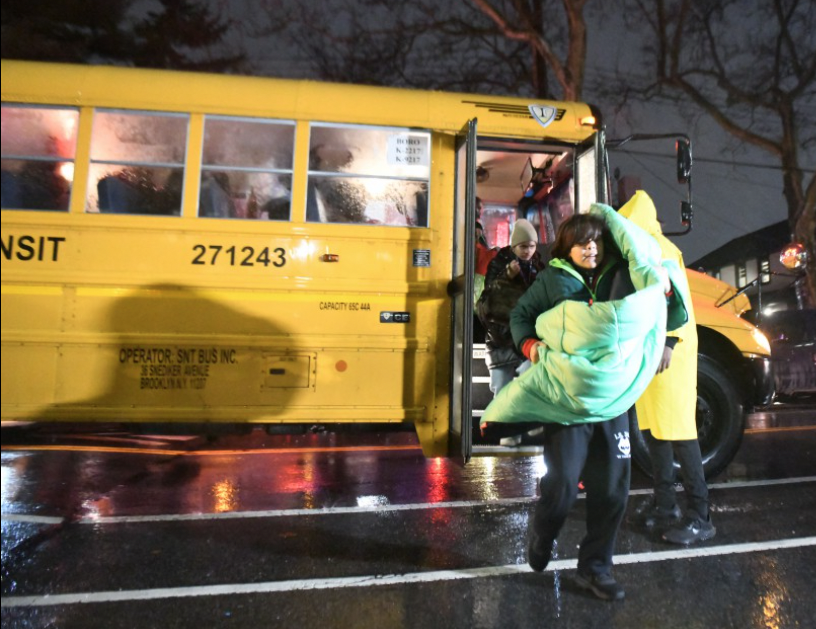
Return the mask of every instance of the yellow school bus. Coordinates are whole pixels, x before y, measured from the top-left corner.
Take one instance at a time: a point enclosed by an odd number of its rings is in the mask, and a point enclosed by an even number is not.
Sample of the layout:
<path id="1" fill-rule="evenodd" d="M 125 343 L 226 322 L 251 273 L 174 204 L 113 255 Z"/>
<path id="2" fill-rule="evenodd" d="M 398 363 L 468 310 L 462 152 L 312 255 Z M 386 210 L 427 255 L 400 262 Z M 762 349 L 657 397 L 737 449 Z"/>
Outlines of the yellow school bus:
<path id="1" fill-rule="evenodd" d="M 201 422 L 252 424 L 413 423 L 426 456 L 458 455 L 468 459 L 473 449 L 471 387 L 474 202 L 479 194 L 494 208 L 512 211 L 537 178 L 546 177 L 559 191 L 559 212 L 585 211 L 606 190 L 605 150 L 596 112 L 586 104 L 285 80 L 109 67 L 2 61 L 2 419 L 45 421 Z M 736 316 L 745 303 L 734 299 L 725 310 L 712 308 L 730 289 L 709 279 L 694 307 L 711 309 L 717 321 L 696 316 L 717 337 L 723 358 L 740 362 L 723 366 L 738 405 L 749 404 L 762 387 L 751 364 L 768 358 L 752 327 Z"/>

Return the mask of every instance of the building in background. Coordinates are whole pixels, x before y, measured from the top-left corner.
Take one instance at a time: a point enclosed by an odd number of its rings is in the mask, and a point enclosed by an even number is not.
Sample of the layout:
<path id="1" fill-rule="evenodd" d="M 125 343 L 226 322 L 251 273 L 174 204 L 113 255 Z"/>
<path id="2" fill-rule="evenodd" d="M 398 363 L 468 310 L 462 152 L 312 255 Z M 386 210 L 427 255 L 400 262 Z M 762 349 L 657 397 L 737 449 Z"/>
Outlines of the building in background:
<path id="1" fill-rule="evenodd" d="M 770 343 L 776 396 L 777 401 L 812 403 L 816 397 L 816 310 L 801 308 L 797 298 L 796 281 L 802 278 L 802 274 L 788 269 L 780 262 L 780 253 L 792 243 L 787 221 L 781 221 L 731 241 L 687 266 L 706 273 L 744 290 L 751 301 L 752 310 L 742 315 L 757 325 L 767 337 Z"/>
<path id="2" fill-rule="evenodd" d="M 795 286 L 798 274 L 784 267 L 780 261 L 780 253 L 791 241 L 791 233 L 787 221 L 781 221 L 732 240 L 710 253 L 687 265 L 689 268 L 704 272 L 740 289 L 745 289 L 745 293 L 751 301 L 753 312 L 767 315 L 777 311 L 798 308 Z"/>

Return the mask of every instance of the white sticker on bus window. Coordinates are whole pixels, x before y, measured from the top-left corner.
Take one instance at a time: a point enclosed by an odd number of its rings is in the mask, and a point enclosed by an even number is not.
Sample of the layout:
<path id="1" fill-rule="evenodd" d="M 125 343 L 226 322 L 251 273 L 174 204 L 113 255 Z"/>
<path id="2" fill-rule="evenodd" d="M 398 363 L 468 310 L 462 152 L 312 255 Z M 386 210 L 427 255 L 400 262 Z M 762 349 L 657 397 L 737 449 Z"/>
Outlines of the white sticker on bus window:
<path id="1" fill-rule="evenodd" d="M 400 133 L 388 136 L 387 157 L 389 165 L 410 166 L 429 166 L 429 140 L 428 136 L 405 133 Z"/>

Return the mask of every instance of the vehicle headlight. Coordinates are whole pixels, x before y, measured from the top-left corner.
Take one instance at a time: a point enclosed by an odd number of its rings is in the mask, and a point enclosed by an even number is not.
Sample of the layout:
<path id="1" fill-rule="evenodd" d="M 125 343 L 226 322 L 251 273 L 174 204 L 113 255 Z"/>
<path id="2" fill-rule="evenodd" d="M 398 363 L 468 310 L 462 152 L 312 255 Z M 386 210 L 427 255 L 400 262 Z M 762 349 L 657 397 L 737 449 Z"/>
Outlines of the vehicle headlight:
<path id="1" fill-rule="evenodd" d="M 752 337 L 757 344 L 770 354 L 771 350 L 770 344 L 768 338 L 756 327 L 751 330 Z"/>

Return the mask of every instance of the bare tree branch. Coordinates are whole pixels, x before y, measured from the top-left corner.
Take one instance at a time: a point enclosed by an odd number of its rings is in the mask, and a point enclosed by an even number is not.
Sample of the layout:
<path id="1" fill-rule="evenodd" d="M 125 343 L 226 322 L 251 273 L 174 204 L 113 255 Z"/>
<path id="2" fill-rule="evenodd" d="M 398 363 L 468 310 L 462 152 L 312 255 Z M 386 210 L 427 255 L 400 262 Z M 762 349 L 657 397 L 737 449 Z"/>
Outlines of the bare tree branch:
<path id="1" fill-rule="evenodd" d="M 563 100 L 580 100 L 583 88 L 587 48 L 587 28 L 583 13 L 587 0 L 561 0 L 567 25 L 566 50 L 563 61 L 556 52 L 554 43 L 545 31 L 547 23 L 544 19 L 543 0 L 531 0 L 529 5 L 522 0 L 516 0 L 503 10 L 487 0 L 469 0 L 496 24 L 502 34 L 509 39 L 523 42 L 544 60 L 561 88 Z"/>
<path id="2" fill-rule="evenodd" d="M 651 97 L 664 92 L 684 95 L 734 138 L 758 147 L 776 157 L 781 164 L 783 193 L 787 202 L 789 222 L 796 238 L 807 245 L 811 253 L 809 270 L 810 302 L 816 297 L 816 247 L 814 232 L 816 208 L 816 172 L 811 163 L 809 171 L 801 167 L 799 151 L 811 156 L 816 140 L 815 112 L 816 44 L 813 33 L 816 28 L 816 16 L 811 3 L 794 0 L 719 0 L 713 3 L 694 0 L 634 0 L 633 7 L 652 27 L 652 38 L 643 48 L 644 54 L 654 57 L 656 71 L 654 76 L 631 88 L 632 92 Z M 741 34 L 738 24 L 747 17 L 752 30 Z"/>

